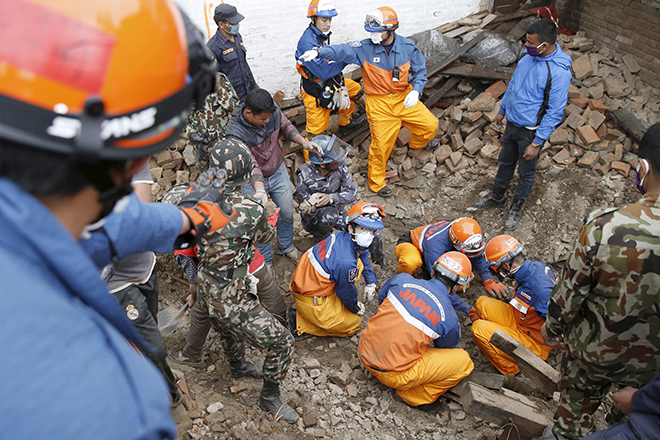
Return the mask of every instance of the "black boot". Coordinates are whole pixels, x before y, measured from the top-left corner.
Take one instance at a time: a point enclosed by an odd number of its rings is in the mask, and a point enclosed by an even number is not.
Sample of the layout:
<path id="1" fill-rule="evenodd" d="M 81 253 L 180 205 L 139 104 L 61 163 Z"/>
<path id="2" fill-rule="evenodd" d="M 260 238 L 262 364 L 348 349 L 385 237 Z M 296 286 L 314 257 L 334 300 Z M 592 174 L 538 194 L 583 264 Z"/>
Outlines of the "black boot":
<path id="1" fill-rule="evenodd" d="M 434 140 L 429 141 L 425 147 L 424 146 L 424 150 L 435 150 L 440 144 L 440 142 L 439 141 L 434 139 Z"/>
<path id="2" fill-rule="evenodd" d="M 367 122 L 367 118 L 364 115 L 352 121 L 347 125 L 340 125 L 337 133 L 341 136 L 347 135 L 352 131 L 363 126 Z"/>
<path id="3" fill-rule="evenodd" d="M 522 209 L 524 201 L 515 197 L 511 204 L 505 223 L 505 230 L 512 230 L 517 228 L 521 219 Z"/>
<path id="4" fill-rule="evenodd" d="M 292 408 L 282 399 L 279 387 L 279 383 L 275 382 L 271 382 L 264 380 L 264 384 L 262 389 L 259 403 L 261 408 L 271 413 L 275 418 L 277 420 L 281 419 L 291 424 L 295 423 L 299 417 L 296 411 Z"/>
<path id="5" fill-rule="evenodd" d="M 506 202 L 504 195 L 506 189 L 494 186 L 492 193 L 485 197 L 477 200 L 473 204 L 478 208 L 486 209 L 488 208 L 505 206 Z"/>
<path id="6" fill-rule="evenodd" d="M 243 360 L 235 363 L 230 363 L 230 375 L 236 379 L 242 377 L 246 377 L 263 378 L 262 366 L 254 364 L 247 361 Z"/>

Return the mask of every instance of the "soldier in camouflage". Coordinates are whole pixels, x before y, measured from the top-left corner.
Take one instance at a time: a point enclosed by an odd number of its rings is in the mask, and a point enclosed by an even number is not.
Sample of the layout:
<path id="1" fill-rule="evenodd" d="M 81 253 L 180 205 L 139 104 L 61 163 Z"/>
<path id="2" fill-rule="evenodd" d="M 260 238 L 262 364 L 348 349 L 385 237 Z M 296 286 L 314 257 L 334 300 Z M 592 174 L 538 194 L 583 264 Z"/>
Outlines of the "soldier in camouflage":
<path id="1" fill-rule="evenodd" d="M 186 130 L 187 135 L 195 147 L 200 171 L 205 171 L 208 167 L 208 163 L 211 147 L 217 142 L 223 139 L 227 125 L 235 108 L 239 102 L 239 98 L 232 85 L 225 74 L 221 73 L 217 73 L 216 78 L 216 87 L 215 92 L 208 95 L 204 102 L 203 107 L 195 112 L 190 116 Z"/>
<path id="2" fill-rule="evenodd" d="M 256 295 L 256 279 L 248 274 L 248 264 L 254 258 L 254 243 L 268 243 L 274 236 L 273 226 L 269 223 L 266 209 L 257 198 L 240 193 L 240 185 L 248 181 L 254 165 L 248 147 L 237 139 L 226 139 L 215 145 L 210 156 L 211 166 L 225 169 L 227 173 L 225 197 L 228 202 L 232 203 L 238 214 L 220 233 L 207 234 L 199 245 L 199 274 L 198 297 L 208 302 L 210 316 L 214 318 L 223 337 L 223 348 L 233 376 L 250 375 L 260 376 L 261 370 L 244 359 L 244 342 L 267 351 L 262 372 L 264 383 L 260 399 L 260 406 L 274 415 L 290 423 L 297 421 L 298 415 L 281 397 L 279 383 L 285 376 L 291 360 L 294 340 L 290 332 L 272 315 L 261 306 Z"/>
<path id="3" fill-rule="evenodd" d="M 552 293 L 546 323 L 541 330 L 547 344 L 556 345 L 561 338 L 567 347 L 562 364 L 560 386 L 561 398 L 555 417 L 555 425 L 544 432 L 544 439 L 581 438 L 594 430 L 593 415 L 613 384 L 638 388 L 651 381 L 660 368 L 660 244 L 660 123 L 651 127 L 642 140 L 639 148 L 638 187 L 644 196 L 637 202 L 619 208 L 600 210 L 588 215 L 574 250 L 566 262 L 561 278 Z"/>

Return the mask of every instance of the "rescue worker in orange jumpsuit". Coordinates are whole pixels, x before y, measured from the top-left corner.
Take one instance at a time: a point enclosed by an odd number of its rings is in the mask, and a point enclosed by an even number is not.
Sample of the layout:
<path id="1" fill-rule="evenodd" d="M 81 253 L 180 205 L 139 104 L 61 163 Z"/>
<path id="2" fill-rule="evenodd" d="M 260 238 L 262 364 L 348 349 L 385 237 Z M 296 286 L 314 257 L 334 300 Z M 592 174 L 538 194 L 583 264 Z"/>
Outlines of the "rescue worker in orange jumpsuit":
<path id="1" fill-rule="evenodd" d="M 342 71 L 348 64 L 339 62 L 332 62 L 322 59 L 316 59 L 308 62 L 299 62 L 296 67 L 301 76 L 301 94 L 306 110 L 306 129 L 309 141 L 319 134 L 324 134 L 328 127 L 331 110 L 339 109 L 339 135 L 344 135 L 366 123 L 366 118 L 362 117 L 351 123 L 351 116 L 355 109 L 355 101 L 362 88 L 360 84 L 350 79 L 343 77 Z M 330 44 L 330 30 L 333 17 L 338 15 L 334 3 L 330 0 L 312 0 L 308 8 L 307 17 L 312 20 L 300 39 L 295 54 L 296 60 L 305 52 L 316 47 Z M 308 153 L 304 151 L 305 158 L 308 159 Z"/>
<path id="2" fill-rule="evenodd" d="M 434 140 L 438 126 L 438 119 L 418 100 L 427 81 L 425 59 L 413 41 L 393 32 L 399 27 L 399 20 L 394 10 L 389 7 L 381 7 L 366 16 L 364 27 L 371 37 L 360 41 L 352 41 L 346 44 L 321 46 L 307 51 L 298 58 L 306 63 L 318 57 L 343 63 L 357 64 L 361 66 L 366 102 L 366 112 L 371 131 L 371 144 L 369 150 L 368 184 L 371 190 L 384 197 L 392 196 L 392 191 L 385 183 L 387 161 L 391 153 L 402 124 L 412 132 L 408 147 L 415 149 L 427 148 L 432 149 L 438 146 L 438 141 Z"/>
<path id="3" fill-rule="evenodd" d="M 507 292 L 506 286 L 494 280 L 483 254 L 485 244 L 480 226 L 473 218 L 460 218 L 451 222 L 444 221 L 416 228 L 401 236 L 395 249 L 395 255 L 398 261 L 398 273 L 404 273 L 412 274 L 424 264 L 430 273 L 433 265 L 439 256 L 453 250 L 463 253 L 470 259 L 472 266 L 480 276 L 485 290 L 491 296 L 503 297 Z M 467 315 L 470 309 L 463 308 L 459 310 Z"/>
<path id="4" fill-rule="evenodd" d="M 361 202 L 354 205 L 348 212 L 346 230 L 336 232 L 309 249 L 301 258 L 294 272 L 290 286 L 296 305 L 296 310 L 290 309 L 290 325 L 295 337 L 305 333 L 320 336 L 353 336 L 360 328 L 361 318 L 365 310 L 364 304 L 358 300 L 357 282 L 363 274 L 366 284 L 364 292 L 368 300 L 375 295 L 377 278 L 370 265 L 368 249 L 374 238 L 375 231 L 383 229 L 384 209 L 376 203 Z"/>
<path id="5" fill-rule="evenodd" d="M 433 403 L 438 397 L 471 373 L 474 366 L 466 350 L 456 348 L 461 336 L 459 322 L 448 295 L 466 287 L 473 277 L 469 259 L 459 252 L 453 251 L 442 255 L 433 265 L 433 276 L 431 280 L 418 280 L 407 274 L 399 274 L 389 279 L 381 289 L 378 298 L 380 305 L 376 315 L 370 319 L 360 338 L 358 353 L 363 364 L 380 382 L 397 390 L 397 394 L 409 405 L 416 406 Z"/>
<path id="6" fill-rule="evenodd" d="M 556 282 L 555 274 L 545 263 L 528 260 L 523 255 L 523 245 L 513 237 L 508 235 L 499 235 L 490 240 L 485 249 L 486 257 L 492 270 L 503 276 L 516 279 L 513 299 L 507 304 L 499 300 L 483 296 L 478 298 L 475 307 L 476 312 L 469 316 L 473 321 L 471 330 L 473 338 L 482 352 L 502 374 L 514 375 L 520 371 L 515 360 L 492 345 L 490 339 L 494 332 L 499 329 L 511 336 L 544 360 L 547 359 L 552 348 L 544 343 L 541 333 L 541 328 L 545 322 L 550 296 Z"/>

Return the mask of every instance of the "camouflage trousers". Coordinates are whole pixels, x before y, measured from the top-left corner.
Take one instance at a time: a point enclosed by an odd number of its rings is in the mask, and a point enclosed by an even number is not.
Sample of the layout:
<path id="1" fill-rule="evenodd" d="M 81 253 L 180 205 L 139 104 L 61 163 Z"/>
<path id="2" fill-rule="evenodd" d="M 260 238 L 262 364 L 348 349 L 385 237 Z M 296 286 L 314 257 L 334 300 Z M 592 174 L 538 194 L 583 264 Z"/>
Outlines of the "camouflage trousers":
<path id="1" fill-rule="evenodd" d="M 656 371 L 640 371 L 636 374 L 629 371 L 623 372 L 606 366 L 583 362 L 570 354 L 568 349 L 561 364 L 561 378 L 559 383 L 560 399 L 555 416 L 555 422 L 553 432 L 568 439 L 576 439 L 581 438 L 595 431 L 593 416 L 614 383 L 623 386 L 642 387 L 652 379 Z M 608 416 L 608 423 L 616 423 L 624 421 L 625 415 L 617 411 Z"/>
<path id="2" fill-rule="evenodd" d="M 198 287 L 209 303 L 209 314 L 222 337 L 225 356 L 229 363 L 241 362 L 245 355 L 245 342 L 257 348 L 268 350 L 263 365 L 263 372 L 264 380 L 271 382 L 280 382 L 286 375 L 294 348 L 294 339 L 290 332 L 277 319 L 261 306 L 256 296 L 249 293 L 245 277 L 230 279 L 227 283 L 219 282 L 214 278 L 200 271 L 200 283 Z"/>

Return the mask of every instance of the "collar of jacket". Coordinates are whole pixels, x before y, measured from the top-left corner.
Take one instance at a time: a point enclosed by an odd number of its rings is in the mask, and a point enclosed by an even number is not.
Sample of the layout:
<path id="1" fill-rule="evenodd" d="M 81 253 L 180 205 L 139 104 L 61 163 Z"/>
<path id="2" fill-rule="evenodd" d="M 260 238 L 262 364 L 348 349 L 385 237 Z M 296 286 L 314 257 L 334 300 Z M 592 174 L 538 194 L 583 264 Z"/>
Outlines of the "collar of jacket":
<path id="1" fill-rule="evenodd" d="M 227 42 L 231 43 L 241 43 L 239 42 L 243 40 L 239 32 L 238 34 L 233 36 L 234 38 L 234 42 L 230 40 L 218 29 L 216 32 L 216 36 L 221 44 L 226 44 Z"/>
<path id="2" fill-rule="evenodd" d="M 522 282 L 526 281 L 529 277 L 531 273 L 532 267 L 531 261 L 527 259 L 525 259 L 525 260 L 518 270 L 514 273 L 514 279 L 519 282 Z"/>
<path id="3" fill-rule="evenodd" d="M 311 23 L 309 25 L 310 30 L 314 33 L 319 44 L 323 45 L 328 44 L 330 44 L 330 37 L 332 33 L 330 30 L 327 35 L 323 33 L 315 26 Z"/>

